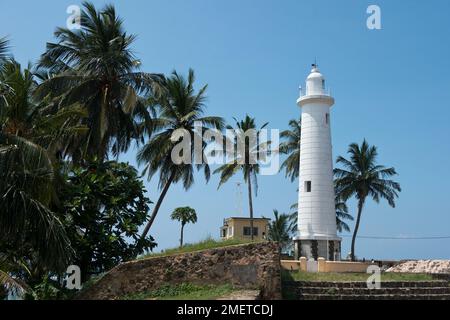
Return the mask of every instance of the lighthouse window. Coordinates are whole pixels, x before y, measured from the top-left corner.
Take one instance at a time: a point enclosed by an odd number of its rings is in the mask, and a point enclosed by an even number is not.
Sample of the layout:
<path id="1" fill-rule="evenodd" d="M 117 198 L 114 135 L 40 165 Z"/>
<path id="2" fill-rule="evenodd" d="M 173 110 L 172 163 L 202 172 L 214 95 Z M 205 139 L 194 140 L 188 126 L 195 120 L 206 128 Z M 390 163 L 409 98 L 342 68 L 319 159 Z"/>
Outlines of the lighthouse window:
<path id="1" fill-rule="evenodd" d="M 325 118 L 326 125 L 330 124 L 329 123 L 329 115 L 327 112 Z"/>
<path id="2" fill-rule="evenodd" d="M 310 191 L 311 193 L 311 181 L 305 181 L 305 191 L 309 193 Z"/>
<path id="3" fill-rule="evenodd" d="M 322 83 L 322 88 L 325 89 L 325 81 L 323 78 Z"/>

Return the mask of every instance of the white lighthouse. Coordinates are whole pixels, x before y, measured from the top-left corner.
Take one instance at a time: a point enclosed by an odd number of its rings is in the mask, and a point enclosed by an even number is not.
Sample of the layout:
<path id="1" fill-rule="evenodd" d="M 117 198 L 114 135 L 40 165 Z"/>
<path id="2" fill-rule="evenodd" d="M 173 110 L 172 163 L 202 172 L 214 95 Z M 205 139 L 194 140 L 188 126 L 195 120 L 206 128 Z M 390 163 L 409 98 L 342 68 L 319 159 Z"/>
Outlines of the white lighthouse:
<path id="1" fill-rule="evenodd" d="M 312 64 L 311 74 L 307 77 L 305 90 L 301 90 L 297 104 L 301 109 L 301 128 L 299 186 L 298 213 L 298 234 L 294 239 L 295 243 L 296 257 L 316 258 L 322 257 L 328 260 L 340 260 L 340 239 L 337 235 L 335 201 L 335 194 L 333 182 L 333 174 L 332 151 L 330 123 L 331 119 L 330 114 L 331 107 L 334 103 L 334 99 L 326 89 L 325 81 L 316 64 Z"/>

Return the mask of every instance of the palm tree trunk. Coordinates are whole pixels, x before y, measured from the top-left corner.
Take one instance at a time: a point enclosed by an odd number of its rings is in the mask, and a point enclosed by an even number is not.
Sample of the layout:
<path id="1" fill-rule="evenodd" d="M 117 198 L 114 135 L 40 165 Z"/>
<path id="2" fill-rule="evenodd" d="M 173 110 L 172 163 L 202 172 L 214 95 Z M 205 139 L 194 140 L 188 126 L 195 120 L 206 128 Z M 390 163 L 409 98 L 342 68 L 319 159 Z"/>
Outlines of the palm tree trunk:
<path id="1" fill-rule="evenodd" d="M 183 246 L 183 237 L 184 229 L 184 225 L 183 223 L 181 227 L 180 242 L 180 248 L 184 247 Z"/>
<path id="2" fill-rule="evenodd" d="M 360 223 L 361 215 L 365 200 L 365 197 L 364 197 L 360 199 L 358 203 L 358 209 L 357 218 L 354 231 L 353 233 L 351 247 L 351 254 L 350 254 L 352 262 L 353 261 L 355 261 L 355 246 L 356 238 Z"/>
<path id="3" fill-rule="evenodd" d="M 143 232 L 141 236 L 141 240 L 145 239 L 154 221 L 162 203 L 167 192 L 175 177 L 175 172 L 172 172 L 172 173 L 165 185 L 162 191 L 154 208 L 151 216 L 149 221 L 147 223 Z"/>
<path id="4" fill-rule="evenodd" d="M 253 219 L 253 209 L 252 196 L 251 177 L 249 174 L 247 181 L 248 185 L 249 201 L 250 220 L 250 224 L 251 238 L 252 242 L 254 239 L 254 234 L 253 230 L 254 226 Z"/>

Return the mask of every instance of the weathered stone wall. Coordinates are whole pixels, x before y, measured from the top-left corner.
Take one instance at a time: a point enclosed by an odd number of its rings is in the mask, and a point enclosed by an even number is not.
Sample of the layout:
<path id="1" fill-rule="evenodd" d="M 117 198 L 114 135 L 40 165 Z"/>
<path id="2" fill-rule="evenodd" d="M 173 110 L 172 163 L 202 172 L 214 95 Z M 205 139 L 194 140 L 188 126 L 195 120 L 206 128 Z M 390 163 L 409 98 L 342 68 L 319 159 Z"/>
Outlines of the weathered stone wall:
<path id="1" fill-rule="evenodd" d="M 154 290 L 164 284 L 176 284 L 186 282 L 196 284 L 220 284 L 229 283 L 238 288 L 247 289 L 260 289 L 262 299 L 281 299 L 281 291 L 280 258 L 277 244 L 269 242 L 259 242 L 250 244 L 240 245 L 161 257 L 156 257 L 133 261 L 121 264 L 111 270 L 91 287 L 81 292 L 78 299 L 118 299 L 128 294 Z"/>

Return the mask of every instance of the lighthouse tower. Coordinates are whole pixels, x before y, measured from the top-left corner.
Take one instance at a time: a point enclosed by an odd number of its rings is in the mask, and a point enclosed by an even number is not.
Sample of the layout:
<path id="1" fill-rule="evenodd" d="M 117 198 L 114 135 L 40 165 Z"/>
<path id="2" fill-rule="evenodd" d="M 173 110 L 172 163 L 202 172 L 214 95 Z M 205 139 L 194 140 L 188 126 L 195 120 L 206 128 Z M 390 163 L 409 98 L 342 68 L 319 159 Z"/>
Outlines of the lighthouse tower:
<path id="1" fill-rule="evenodd" d="M 298 234 L 294 239 L 296 256 L 311 259 L 324 258 L 331 261 L 340 260 L 340 239 L 337 235 L 335 201 L 335 195 L 333 183 L 333 174 L 332 151 L 330 123 L 331 119 L 330 114 L 331 107 L 334 103 L 334 98 L 326 91 L 325 81 L 316 64 L 312 64 L 311 74 L 307 77 L 305 90 L 301 90 L 297 104 L 301 109 L 300 171 L 299 176 L 298 223 Z"/>

